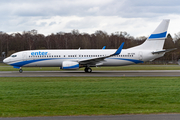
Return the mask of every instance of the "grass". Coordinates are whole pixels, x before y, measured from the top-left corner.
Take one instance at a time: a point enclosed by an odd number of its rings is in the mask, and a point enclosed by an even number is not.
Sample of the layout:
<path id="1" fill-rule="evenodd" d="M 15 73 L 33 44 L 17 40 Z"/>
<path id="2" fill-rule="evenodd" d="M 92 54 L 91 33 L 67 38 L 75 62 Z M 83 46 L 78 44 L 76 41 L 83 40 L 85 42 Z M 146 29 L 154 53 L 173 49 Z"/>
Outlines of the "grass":
<path id="1" fill-rule="evenodd" d="M 180 77 L 62 77 L 58 78 L 0 78 L 0 117 L 11 117 L 44 116 L 74 115 L 105 115 L 128 114 L 138 114 L 161 113 L 180 113 Z"/>

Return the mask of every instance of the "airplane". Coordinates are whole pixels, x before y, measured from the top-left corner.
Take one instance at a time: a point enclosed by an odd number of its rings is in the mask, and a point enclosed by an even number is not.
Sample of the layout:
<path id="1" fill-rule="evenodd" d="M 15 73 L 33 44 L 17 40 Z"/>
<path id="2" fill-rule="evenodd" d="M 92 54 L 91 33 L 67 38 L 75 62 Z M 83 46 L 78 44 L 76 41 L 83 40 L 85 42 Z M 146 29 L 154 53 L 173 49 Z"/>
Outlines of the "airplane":
<path id="1" fill-rule="evenodd" d="M 146 61 L 151 61 L 157 58 L 161 57 L 167 52 L 174 50 L 175 49 L 163 49 L 164 43 L 166 36 L 169 23 L 170 19 L 164 19 L 154 31 L 146 40 L 143 44 L 130 48 L 126 49 L 122 49 L 124 44 L 124 42 L 122 43 L 118 49 L 105 49 L 105 47 L 102 48 L 104 49 L 83 49 L 71 50 L 67 49 L 63 50 L 51 50 L 47 49 L 43 50 L 29 50 L 17 52 L 11 55 L 11 56 L 4 59 L 3 62 L 12 66 L 15 68 L 19 69 L 20 74 L 21 73 L 23 72 L 22 67 L 60 67 L 60 69 L 65 70 L 77 70 L 80 68 L 85 67 L 84 71 L 87 73 L 91 73 L 92 71 L 91 67 L 112 66 L 122 66 L 135 64 L 140 63 L 142 63 Z"/>

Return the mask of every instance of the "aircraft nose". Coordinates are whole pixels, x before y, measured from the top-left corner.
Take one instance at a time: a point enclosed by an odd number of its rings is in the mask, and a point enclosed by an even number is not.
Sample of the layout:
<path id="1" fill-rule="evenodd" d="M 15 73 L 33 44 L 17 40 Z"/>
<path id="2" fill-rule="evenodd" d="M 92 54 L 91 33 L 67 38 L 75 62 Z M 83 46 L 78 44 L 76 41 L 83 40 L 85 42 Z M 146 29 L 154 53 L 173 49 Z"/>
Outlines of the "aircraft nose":
<path id="1" fill-rule="evenodd" d="M 3 61 L 3 63 L 7 63 L 8 61 L 8 59 L 6 57 Z"/>

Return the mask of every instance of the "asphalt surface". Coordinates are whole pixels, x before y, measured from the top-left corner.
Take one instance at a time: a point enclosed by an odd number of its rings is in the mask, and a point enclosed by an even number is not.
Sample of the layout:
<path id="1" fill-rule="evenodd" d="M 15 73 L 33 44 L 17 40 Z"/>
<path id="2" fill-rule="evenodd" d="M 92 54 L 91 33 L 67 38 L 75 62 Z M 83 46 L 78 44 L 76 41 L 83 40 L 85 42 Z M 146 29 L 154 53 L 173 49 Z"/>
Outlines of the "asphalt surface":
<path id="1" fill-rule="evenodd" d="M 49 117 L 25 117 L 19 118 L 21 117 L 13 118 L 0 118 L 0 120 L 179 120 L 180 118 L 180 114 L 151 114 L 147 115 L 116 115 L 112 116 L 114 115 L 106 116 L 65 116 Z"/>
<path id="2" fill-rule="evenodd" d="M 92 76 L 97 77 L 119 77 L 126 76 L 130 77 L 147 76 L 180 76 L 180 70 L 136 70 L 132 71 L 94 71 L 91 73 L 86 73 L 83 71 L 25 71 L 22 73 L 17 72 L 19 71 L 1 71 L 0 73 L 0 77 L 71 77 L 83 77 L 87 76 L 92 77 Z"/>

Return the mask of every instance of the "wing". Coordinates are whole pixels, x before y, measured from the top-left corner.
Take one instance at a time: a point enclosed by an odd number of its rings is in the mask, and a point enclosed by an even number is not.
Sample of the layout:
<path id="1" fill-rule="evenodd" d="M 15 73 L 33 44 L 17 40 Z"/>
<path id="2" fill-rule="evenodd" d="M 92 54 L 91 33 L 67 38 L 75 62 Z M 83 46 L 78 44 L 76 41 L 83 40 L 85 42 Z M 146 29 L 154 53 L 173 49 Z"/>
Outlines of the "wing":
<path id="1" fill-rule="evenodd" d="M 96 58 L 88 59 L 80 61 L 79 60 L 79 64 L 84 65 L 100 65 L 101 63 L 100 62 L 104 61 L 104 59 L 112 56 L 119 55 L 121 52 L 124 45 L 124 41 L 117 50 L 116 52 L 110 55 Z"/>

